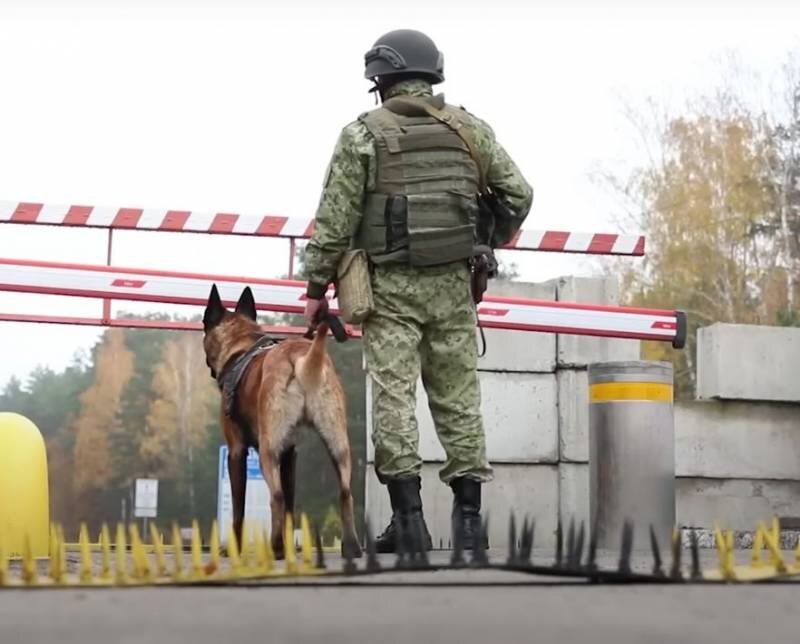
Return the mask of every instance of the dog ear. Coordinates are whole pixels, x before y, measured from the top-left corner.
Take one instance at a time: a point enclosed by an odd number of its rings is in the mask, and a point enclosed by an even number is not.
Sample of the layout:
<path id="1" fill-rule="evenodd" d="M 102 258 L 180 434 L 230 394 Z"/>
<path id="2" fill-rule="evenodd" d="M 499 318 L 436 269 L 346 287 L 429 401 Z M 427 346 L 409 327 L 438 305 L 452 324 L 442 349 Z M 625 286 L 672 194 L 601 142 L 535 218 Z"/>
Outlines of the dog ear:
<path id="1" fill-rule="evenodd" d="M 227 311 L 222 302 L 217 289 L 216 284 L 213 284 L 211 290 L 206 308 L 204 313 L 203 320 L 204 330 L 207 331 L 216 326 L 222 321 Z"/>
<path id="2" fill-rule="evenodd" d="M 242 314 L 254 321 L 257 321 L 257 314 L 255 300 L 251 289 L 248 285 L 243 291 L 237 303 L 235 310 L 236 313 Z"/>

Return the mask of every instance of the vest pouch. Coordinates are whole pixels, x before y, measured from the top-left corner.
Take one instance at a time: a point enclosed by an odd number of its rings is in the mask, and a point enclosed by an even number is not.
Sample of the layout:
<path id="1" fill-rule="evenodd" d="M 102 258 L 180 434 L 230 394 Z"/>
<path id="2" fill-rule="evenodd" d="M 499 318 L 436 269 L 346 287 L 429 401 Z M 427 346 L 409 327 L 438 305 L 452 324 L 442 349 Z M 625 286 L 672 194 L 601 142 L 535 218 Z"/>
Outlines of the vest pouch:
<path id="1" fill-rule="evenodd" d="M 469 224 L 445 228 L 419 228 L 409 231 L 409 263 L 414 266 L 431 266 L 445 264 L 467 259 L 472 256 L 474 240 L 474 226 Z"/>
<path id="2" fill-rule="evenodd" d="M 362 249 L 347 251 L 340 261 L 337 270 L 337 299 L 341 317 L 347 324 L 358 324 L 364 321 L 374 310 L 374 304 L 367 252 Z"/>

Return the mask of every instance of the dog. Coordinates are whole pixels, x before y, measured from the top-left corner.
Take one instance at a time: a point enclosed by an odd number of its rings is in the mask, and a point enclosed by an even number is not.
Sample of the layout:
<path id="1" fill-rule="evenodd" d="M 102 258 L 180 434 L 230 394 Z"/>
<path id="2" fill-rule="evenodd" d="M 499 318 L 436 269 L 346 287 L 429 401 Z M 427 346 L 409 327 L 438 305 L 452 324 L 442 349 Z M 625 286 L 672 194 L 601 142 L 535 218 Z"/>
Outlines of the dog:
<path id="1" fill-rule="evenodd" d="M 347 429 L 344 392 L 326 349 L 327 323 L 319 324 L 313 339 L 293 338 L 273 343 L 260 331 L 253 294 L 249 286 L 244 289 L 233 312 L 227 310 L 221 300 L 216 285 L 213 284 L 203 318 L 206 363 L 223 391 L 220 418 L 221 427 L 228 449 L 228 466 L 232 496 L 234 533 L 241 546 L 246 486 L 246 459 L 249 446 L 257 449 L 262 473 L 271 494 L 271 544 L 276 557 L 283 557 L 285 516 L 294 512 L 295 488 L 296 439 L 300 426 L 306 424 L 314 427 L 325 444 L 337 473 L 339 486 L 338 501 L 342 526 L 342 554 L 347 557 L 360 557 L 361 550 L 355 528 L 351 487 L 351 454 Z M 238 381 L 229 392 L 231 373 L 236 366 Z M 242 369 L 242 362 L 250 360 Z"/>

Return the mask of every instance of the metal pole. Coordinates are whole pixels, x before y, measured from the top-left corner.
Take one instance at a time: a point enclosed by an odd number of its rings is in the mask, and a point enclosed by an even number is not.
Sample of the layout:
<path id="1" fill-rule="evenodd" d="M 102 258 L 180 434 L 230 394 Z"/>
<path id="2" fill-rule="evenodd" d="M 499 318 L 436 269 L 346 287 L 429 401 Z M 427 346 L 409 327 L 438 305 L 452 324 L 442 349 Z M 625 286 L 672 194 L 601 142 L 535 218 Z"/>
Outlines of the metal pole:
<path id="1" fill-rule="evenodd" d="M 636 533 L 634 544 L 635 549 L 649 548 L 648 529 L 652 526 L 661 544 L 668 544 L 675 521 L 675 463 L 673 405 L 673 371 L 671 363 L 660 362 L 630 361 L 591 364 L 588 368 L 589 394 L 589 467 L 591 523 L 597 530 L 597 543 L 600 548 L 616 549 L 620 547 L 622 530 L 625 520 L 633 522 Z"/>
<path id="2" fill-rule="evenodd" d="M 289 240 L 290 249 L 289 256 L 289 266 L 288 279 L 294 279 L 294 261 L 296 248 L 295 247 L 295 238 L 291 237 Z"/>
<path id="3" fill-rule="evenodd" d="M 109 228 L 107 238 L 107 252 L 106 265 L 111 267 L 113 238 L 113 228 Z M 107 299 L 103 299 L 103 306 L 102 319 L 104 323 L 108 323 L 111 318 L 111 300 L 106 298 Z"/>

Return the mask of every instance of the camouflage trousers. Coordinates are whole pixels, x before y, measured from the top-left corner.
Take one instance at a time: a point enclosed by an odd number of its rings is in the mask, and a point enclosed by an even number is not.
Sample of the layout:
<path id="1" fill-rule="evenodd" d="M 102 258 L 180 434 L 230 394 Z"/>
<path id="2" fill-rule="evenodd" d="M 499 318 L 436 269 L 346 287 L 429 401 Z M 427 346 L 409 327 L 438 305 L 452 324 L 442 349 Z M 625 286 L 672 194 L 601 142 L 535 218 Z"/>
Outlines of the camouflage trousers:
<path id="1" fill-rule="evenodd" d="M 364 324 L 364 342 L 367 370 L 372 380 L 372 438 L 375 448 L 375 467 L 379 480 L 419 475 L 423 464 L 418 452 L 419 436 L 415 413 L 417 380 L 421 376 L 437 434 L 447 456 L 439 477 L 446 483 L 457 477 L 465 476 L 482 481 L 492 480 L 492 471 L 486 459 L 485 439 L 480 411 L 480 389 L 477 374 L 477 347 L 475 331 L 475 314 L 469 287 L 469 270 L 465 263 L 444 266 L 420 268 L 398 265 L 375 266 L 372 282 L 376 310 Z"/>

